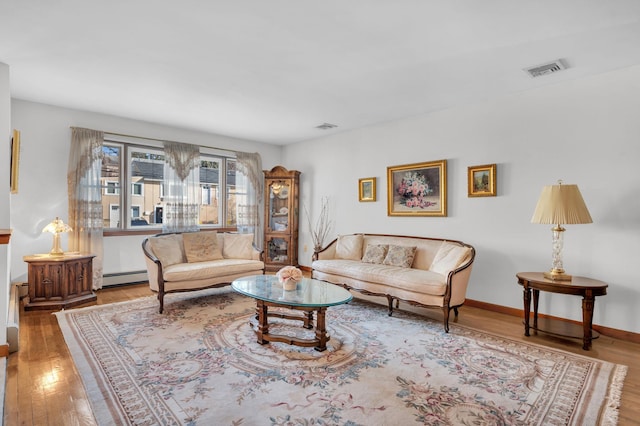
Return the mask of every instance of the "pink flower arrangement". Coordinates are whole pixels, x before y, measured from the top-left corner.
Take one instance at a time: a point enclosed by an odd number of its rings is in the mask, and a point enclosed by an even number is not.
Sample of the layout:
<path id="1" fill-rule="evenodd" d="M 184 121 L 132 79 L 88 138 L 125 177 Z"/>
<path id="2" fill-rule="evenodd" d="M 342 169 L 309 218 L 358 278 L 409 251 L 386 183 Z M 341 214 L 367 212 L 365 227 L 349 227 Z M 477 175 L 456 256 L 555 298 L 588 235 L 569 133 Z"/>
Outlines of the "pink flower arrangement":
<path id="1" fill-rule="evenodd" d="M 289 280 L 296 281 L 294 282 L 300 281 L 303 277 L 302 271 L 294 266 L 285 266 L 279 270 L 276 274 L 280 283 L 284 283 Z"/>
<path id="2" fill-rule="evenodd" d="M 437 204 L 425 198 L 433 194 L 433 190 L 423 175 L 415 172 L 406 172 L 400 183 L 396 188 L 398 195 L 402 196 L 400 203 L 410 208 L 426 208 Z"/>

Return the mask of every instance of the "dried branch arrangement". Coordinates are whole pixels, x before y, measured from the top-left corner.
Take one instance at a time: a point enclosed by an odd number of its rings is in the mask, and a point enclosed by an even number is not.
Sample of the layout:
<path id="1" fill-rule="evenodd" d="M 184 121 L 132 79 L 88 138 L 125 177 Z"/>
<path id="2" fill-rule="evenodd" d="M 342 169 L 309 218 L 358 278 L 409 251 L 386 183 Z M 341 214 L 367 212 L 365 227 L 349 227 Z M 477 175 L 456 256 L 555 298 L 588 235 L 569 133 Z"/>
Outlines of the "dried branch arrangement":
<path id="1" fill-rule="evenodd" d="M 322 197 L 321 204 L 320 214 L 314 225 L 312 218 L 305 205 L 303 205 L 307 219 L 309 231 L 311 235 L 314 247 L 314 252 L 319 252 L 324 247 L 324 243 L 330 233 L 333 226 L 333 222 L 330 218 L 329 203 L 329 197 Z"/>

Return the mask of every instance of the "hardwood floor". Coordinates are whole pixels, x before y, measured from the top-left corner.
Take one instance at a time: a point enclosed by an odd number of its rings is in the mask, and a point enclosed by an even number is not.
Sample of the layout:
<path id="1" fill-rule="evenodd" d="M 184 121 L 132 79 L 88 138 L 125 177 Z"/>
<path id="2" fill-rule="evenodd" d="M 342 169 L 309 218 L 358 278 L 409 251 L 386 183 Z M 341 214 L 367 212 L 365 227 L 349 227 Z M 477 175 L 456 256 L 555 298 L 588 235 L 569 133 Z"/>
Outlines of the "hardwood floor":
<path id="1" fill-rule="evenodd" d="M 20 350 L 8 357 L 4 423 L 8 426 L 19 425 L 96 425 L 95 421 L 80 378 L 77 372 L 54 315 L 49 311 L 20 311 Z M 640 425 L 640 365 L 639 361 L 640 344 L 628 342 L 603 335 L 594 341 L 592 350 L 583 352 L 580 340 L 563 339 L 541 334 L 524 337 L 521 318 L 463 305 L 457 323 L 518 340 L 531 342 L 565 350 L 574 353 L 625 365 L 629 367 L 622 394 L 619 425 Z M 97 304 L 104 304 L 135 299 L 152 294 L 147 283 L 99 290 Z M 400 307 L 415 311 L 441 321 L 440 311 L 411 307 L 401 304 Z"/>

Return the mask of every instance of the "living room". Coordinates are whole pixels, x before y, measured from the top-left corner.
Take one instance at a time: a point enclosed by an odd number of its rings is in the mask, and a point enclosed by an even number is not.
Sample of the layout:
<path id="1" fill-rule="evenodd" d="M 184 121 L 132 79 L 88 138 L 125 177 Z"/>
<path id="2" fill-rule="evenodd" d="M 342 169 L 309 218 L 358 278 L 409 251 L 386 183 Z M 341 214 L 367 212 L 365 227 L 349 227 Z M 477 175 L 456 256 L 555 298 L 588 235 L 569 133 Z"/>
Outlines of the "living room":
<path id="1" fill-rule="evenodd" d="M 18 193 L 9 193 L 9 161 L 0 163 L 0 175 L 5 183 L 0 190 L 0 229 L 12 229 L 10 244 L 0 246 L 0 288 L 3 295 L 8 295 L 10 283 L 27 282 L 27 267 L 22 256 L 50 251 L 51 238 L 40 231 L 55 217 L 67 218 L 67 167 L 71 127 L 76 126 L 164 140 L 174 140 L 203 146 L 260 153 L 264 170 L 279 164 L 300 172 L 300 201 L 316 216 L 321 198 L 328 196 L 334 222 L 333 236 L 357 232 L 422 236 L 461 240 L 473 245 L 477 254 L 466 298 L 480 303 L 515 310 L 522 310 L 522 289 L 517 283 L 516 272 L 549 270 L 551 262 L 551 226 L 530 223 L 541 189 L 558 181 L 579 186 L 594 223 L 566 227 L 563 264 L 569 273 L 601 280 L 609 284 L 606 296 L 597 298 L 592 324 L 640 342 L 640 316 L 636 313 L 640 295 L 633 266 L 640 252 L 640 200 L 636 196 L 640 183 L 636 160 L 640 157 L 640 129 L 637 118 L 640 107 L 640 54 L 636 45 L 632 50 L 635 55 L 611 70 L 581 76 L 580 62 L 569 57 L 567 70 L 539 78 L 548 79 L 537 87 L 487 98 L 462 97 L 455 103 L 431 112 L 395 118 L 346 130 L 316 131 L 317 136 L 282 144 L 194 129 L 180 123 L 162 124 L 101 111 L 100 107 L 78 109 L 14 97 L 11 82 L 13 74 L 21 71 L 10 63 L 0 64 L 0 133 L 5 135 L 3 146 L 7 153 L 12 128 L 21 132 Z M 447 215 L 443 217 L 392 217 L 387 214 L 387 168 L 393 166 L 447 159 Z M 104 239 L 104 272 L 111 275 L 145 270 L 140 244 L 145 235 L 117 235 Z M 495 197 L 468 197 L 467 167 L 484 164 L 497 164 L 497 193 Z M 579 323 L 582 319 L 582 307 L 576 297 L 542 294 L 539 312 Z M 299 265 L 310 268 L 313 243 L 301 216 Z M 375 176 L 378 188 L 375 203 L 358 201 L 358 179 Z M 0 300 L 0 329 L 6 330 L 7 296 Z M 571 52 L 550 49 L 545 60 L 554 60 Z M 392 78 L 384 83 L 399 85 L 398 91 L 411 91 Z M 318 120 L 340 123 L 340 117 L 324 116 Z M 617 47 L 594 45 L 594 53 Z M 518 64 L 513 71 L 529 79 Z M 383 97 L 369 102 L 387 103 Z M 7 339 L 0 333 L 0 345 Z M 637 31 L 637 19 L 631 26 Z"/>

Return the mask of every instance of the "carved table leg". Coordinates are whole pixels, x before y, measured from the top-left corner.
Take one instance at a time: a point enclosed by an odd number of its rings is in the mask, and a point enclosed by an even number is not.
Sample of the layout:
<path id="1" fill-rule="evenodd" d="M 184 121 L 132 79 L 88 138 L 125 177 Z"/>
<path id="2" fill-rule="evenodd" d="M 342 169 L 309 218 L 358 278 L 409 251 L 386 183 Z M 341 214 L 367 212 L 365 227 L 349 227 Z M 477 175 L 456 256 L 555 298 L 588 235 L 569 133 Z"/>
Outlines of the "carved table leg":
<path id="1" fill-rule="evenodd" d="M 304 323 L 303 327 L 307 329 L 312 329 L 313 327 L 313 311 L 306 311 L 308 312 L 304 313 L 304 320 L 303 318 Z"/>
<path id="2" fill-rule="evenodd" d="M 524 323 L 525 331 L 524 336 L 530 336 L 529 329 L 530 314 L 531 302 L 531 289 L 525 285 L 523 290 L 524 310 Z"/>
<path id="3" fill-rule="evenodd" d="M 326 308 L 322 307 L 318 309 L 316 319 L 316 339 L 318 343 L 314 349 L 321 352 L 326 350 L 326 344 L 328 340 L 325 324 L 325 316 Z"/>
<path id="4" fill-rule="evenodd" d="M 587 293 L 584 297 L 582 302 L 583 320 L 583 349 L 588 351 L 591 347 L 592 343 L 592 325 L 594 306 L 595 300 L 594 296 Z"/>
<path id="5" fill-rule="evenodd" d="M 257 301 L 258 320 L 257 331 L 256 330 L 257 337 L 257 342 L 260 344 L 266 344 L 269 342 L 263 338 L 264 335 L 268 334 L 269 330 L 268 317 L 268 306 L 264 304 L 261 300 Z"/>
<path id="6" fill-rule="evenodd" d="M 540 290 L 536 289 L 533 289 L 533 298 L 534 310 L 533 323 L 533 327 L 536 331 L 538 328 L 538 314 L 539 298 Z"/>

